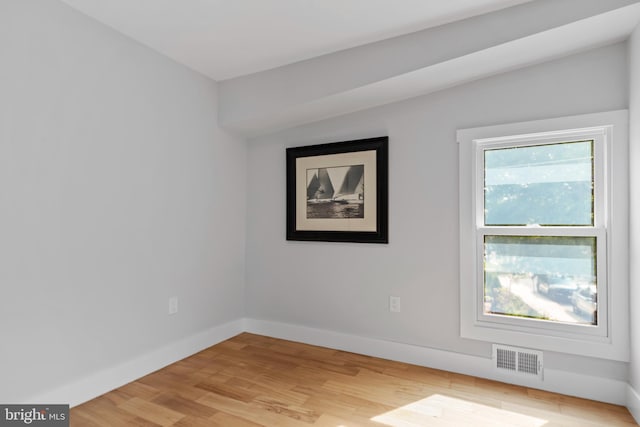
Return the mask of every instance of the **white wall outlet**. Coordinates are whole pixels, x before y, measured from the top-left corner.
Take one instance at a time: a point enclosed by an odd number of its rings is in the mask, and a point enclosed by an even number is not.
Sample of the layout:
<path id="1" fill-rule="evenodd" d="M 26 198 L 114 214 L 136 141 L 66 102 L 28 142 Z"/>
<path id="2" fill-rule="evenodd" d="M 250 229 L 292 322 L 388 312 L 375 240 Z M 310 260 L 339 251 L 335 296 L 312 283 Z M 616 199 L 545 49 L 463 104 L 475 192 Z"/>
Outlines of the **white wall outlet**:
<path id="1" fill-rule="evenodd" d="M 177 313 L 178 311 L 178 298 L 176 297 L 170 297 L 169 300 L 169 315 L 172 315 Z"/>
<path id="2" fill-rule="evenodd" d="M 396 296 L 390 296 L 389 299 L 389 311 L 392 312 L 401 312 L 401 301 L 400 297 Z"/>

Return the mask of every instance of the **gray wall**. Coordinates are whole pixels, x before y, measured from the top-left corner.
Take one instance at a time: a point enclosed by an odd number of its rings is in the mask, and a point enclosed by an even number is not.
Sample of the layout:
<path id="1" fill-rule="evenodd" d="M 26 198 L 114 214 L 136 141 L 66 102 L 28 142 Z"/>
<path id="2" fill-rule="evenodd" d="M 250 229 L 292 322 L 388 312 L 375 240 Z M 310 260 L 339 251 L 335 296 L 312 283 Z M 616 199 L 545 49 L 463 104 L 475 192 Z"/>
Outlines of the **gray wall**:
<path id="1" fill-rule="evenodd" d="M 208 328 L 243 316 L 243 302 L 245 225 L 246 145 L 221 131 L 216 124 L 217 84 L 147 49 L 53 0 L 4 0 L 0 2 L 0 212 L 0 272 L 2 302 L 0 312 L 0 402 L 17 401 L 96 372 Z M 168 317 L 168 296 L 179 296 L 179 314 Z"/>
<path id="2" fill-rule="evenodd" d="M 292 129 L 250 141 L 249 153 L 247 275 L 247 316 L 487 357 L 491 354 L 489 344 L 459 338 L 458 253 L 458 154 L 455 136 L 456 129 L 628 108 L 627 45 L 622 43 L 547 63 L 507 73 L 411 100 Z M 285 241 L 285 147 L 375 136 L 390 135 L 390 245 L 368 245 Z M 589 374 L 626 380 L 627 364 L 567 355 L 545 353 L 545 365 L 550 368 L 580 371 L 585 368 Z M 388 313 L 388 295 L 402 297 L 402 313 Z"/>
<path id="3" fill-rule="evenodd" d="M 630 308 L 631 343 L 630 383 L 636 391 L 640 391 L 640 313 L 637 308 L 640 307 L 640 266 L 637 262 L 640 256 L 640 170 L 638 166 L 640 162 L 640 25 L 634 32 L 629 42 L 629 53 L 630 98 L 629 102 L 630 114 L 630 219 L 630 260 Z"/>
<path id="4" fill-rule="evenodd" d="M 227 321 L 248 317 L 285 322 L 488 357 L 488 344 L 458 338 L 458 183 L 455 129 L 624 108 L 628 106 L 626 44 L 620 44 L 483 80 L 416 99 L 365 111 L 259 138 L 249 145 L 221 131 L 216 123 L 217 85 L 52 0 L 5 0 L 0 3 L 0 262 L 3 307 L 0 311 L 0 401 L 18 401 L 98 372 Z M 374 136 L 390 135 L 390 245 L 369 245 L 285 242 L 284 147 Z M 545 363 L 550 368 L 580 371 L 617 379 L 626 379 L 627 364 L 545 352 Z M 640 36 L 637 30 L 631 44 L 632 159 L 640 160 L 638 118 Z M 633 386 L 640 387 L 639 330 L 633 328 Z M 388 313 L 388 295 L 402 296 L 402 314 Z M 180 312 L 175 316 L 167 316 L 168 296 L 180 298 Z M 640 236 L 634 223 L 633 248 L 640 249 Z M 632 302 L 640 303 L 636 287 L 632 286 Z M 632 199 L 636 213 L 640 200 Z M 631 185 L 640 180 L 636 172 Z"/>

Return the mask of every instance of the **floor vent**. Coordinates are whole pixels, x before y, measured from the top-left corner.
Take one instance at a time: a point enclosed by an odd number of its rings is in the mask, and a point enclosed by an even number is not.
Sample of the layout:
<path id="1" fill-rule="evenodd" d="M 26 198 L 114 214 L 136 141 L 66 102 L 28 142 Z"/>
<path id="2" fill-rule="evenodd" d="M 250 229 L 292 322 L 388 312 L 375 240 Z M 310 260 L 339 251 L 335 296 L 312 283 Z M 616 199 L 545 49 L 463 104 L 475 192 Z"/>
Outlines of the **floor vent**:
<path id="1" fill-rule="evenodd" d="M 506 372 L 521 376 L 536 377 L 541 380 L 543 379 L 543 353 L 539 351 L 495 344 L 493 346 L 493 355 L 494 367 L 502 372 Z"/>

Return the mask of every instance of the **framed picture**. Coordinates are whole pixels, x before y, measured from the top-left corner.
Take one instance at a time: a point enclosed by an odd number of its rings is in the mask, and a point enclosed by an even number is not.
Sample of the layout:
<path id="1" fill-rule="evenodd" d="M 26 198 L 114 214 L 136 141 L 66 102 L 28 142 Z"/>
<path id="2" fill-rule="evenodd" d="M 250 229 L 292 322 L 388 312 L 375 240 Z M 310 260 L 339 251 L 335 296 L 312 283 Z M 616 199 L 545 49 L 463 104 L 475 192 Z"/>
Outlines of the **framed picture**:
<path id="1" fill-rule="evenodd" d="M 374 243 L 388 243 L 388 137 L 375 138 L 291 148 L 286 149 L 287 187 L 287 240 Z"/>

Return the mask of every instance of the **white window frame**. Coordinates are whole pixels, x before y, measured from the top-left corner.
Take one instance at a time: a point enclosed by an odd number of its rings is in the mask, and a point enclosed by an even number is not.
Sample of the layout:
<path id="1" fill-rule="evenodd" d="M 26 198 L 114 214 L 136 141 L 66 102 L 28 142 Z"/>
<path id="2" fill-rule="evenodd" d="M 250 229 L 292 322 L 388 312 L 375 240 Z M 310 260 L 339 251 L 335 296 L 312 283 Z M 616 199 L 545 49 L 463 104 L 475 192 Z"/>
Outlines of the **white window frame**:
<path id="1" fill-rule="evenodd" d="M 628 183 L 628 114 L 626 110 L 609 112 L 487 127 L 458 130 L 457 135 L 460 158 L 460 329 L 461 337 L 622 361 L 629 361 L 628 330 Z M 484 287 L 484 235 L 581 236 L 597 237 L 598 326 L 582 325 L 506 316 L 485 314 L 483 309 Z M 594 140 L 594 226 L 548 227 L 484 226 L 484 149 L 492 148 L 539 145 L 578 140 Z"/>

